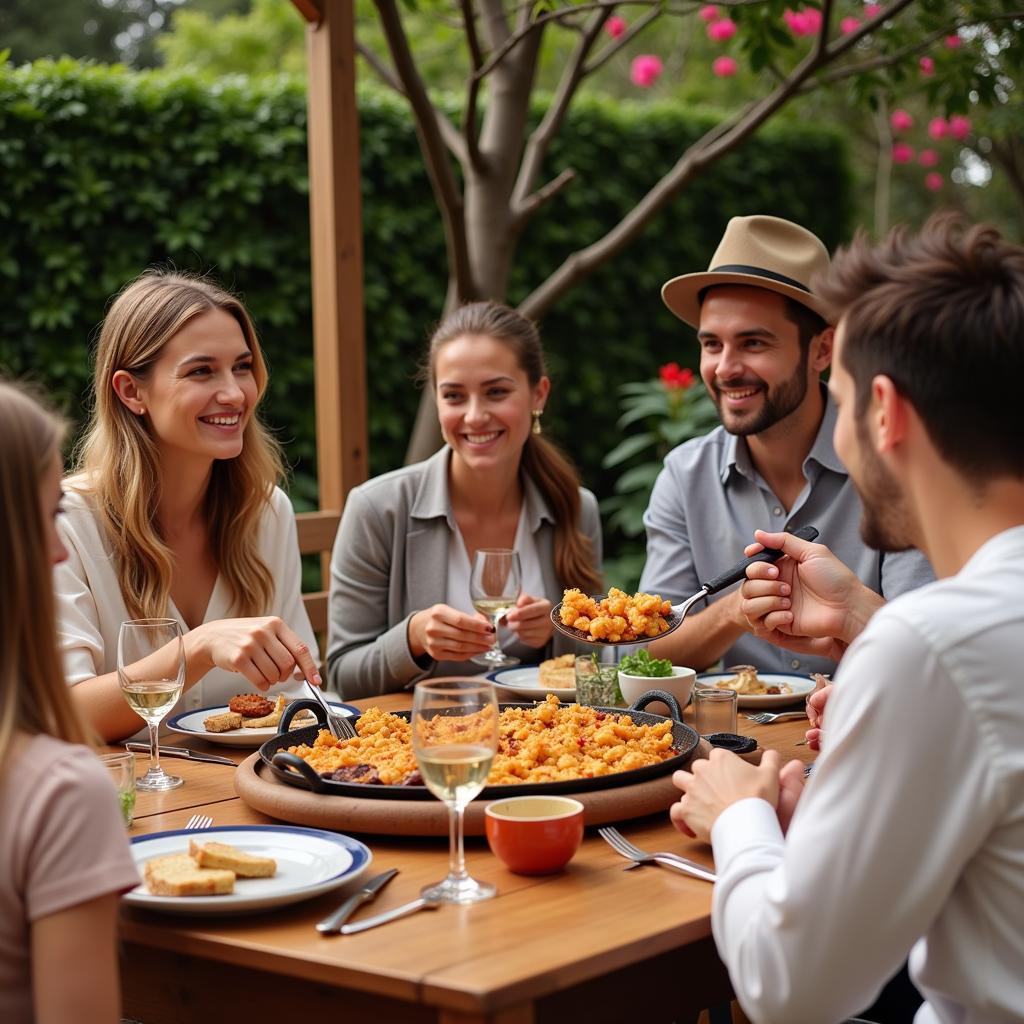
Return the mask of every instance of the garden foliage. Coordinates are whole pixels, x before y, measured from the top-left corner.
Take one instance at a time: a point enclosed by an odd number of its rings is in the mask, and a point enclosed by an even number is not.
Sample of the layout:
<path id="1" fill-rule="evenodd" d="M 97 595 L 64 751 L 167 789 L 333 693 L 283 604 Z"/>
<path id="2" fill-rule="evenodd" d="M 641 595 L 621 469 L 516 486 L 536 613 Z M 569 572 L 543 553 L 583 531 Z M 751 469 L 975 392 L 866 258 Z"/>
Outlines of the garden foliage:
<path id="1" fill-rule="evenodd" d="M 212 84 L 185 73 L 134 72 L 66 61 L 0 69 L 0 297 L 5 316 L 0 338 L 0 369 L 37 378 L 80 423 L 90 373 L 89 346 L 111 295 L 147 265 L 163 262 L 208 272 L 243 295 L 256 320 L 272 366 L 266 416 L 285 443 L 295 471 L 293 494 L 300 508 L 316 501 L 304 84 L 295 78 L 226 78 Z M 600 464 L 620 440 L 618 384 L 651 378 L 667 360 L 696 365 L 694 335 L 661 305 L 659 287 L 671 275 L 705 268 L 729 216 L 759 212 L 791 217 L 816 231 L 830 248 L 848 235 L 849 193 L 842 138 L 825 127 L 776 122 L 681 194 L 627 254 L 600 270 L 558 304 L 542 325 L 555 386 L 543 425 L 575 458 L 589 487 L 611 495 L 616 473 Z M 400 99 L 365 86 L 360 92 L 371 471 L 375 474 L 400 465 L 419 397 L 413 379 L 427 333 L 443 307 L 446 274 L 442 233 L 408 113 Z M 522 298 L 568 254 L 615 222 L 713 118 L 665 104 L 638 108 L 583 97 L 552 147 L 552 167 L 574 166 L 582 175 L 527 229 L 511 285 L 511 301 Z"/>

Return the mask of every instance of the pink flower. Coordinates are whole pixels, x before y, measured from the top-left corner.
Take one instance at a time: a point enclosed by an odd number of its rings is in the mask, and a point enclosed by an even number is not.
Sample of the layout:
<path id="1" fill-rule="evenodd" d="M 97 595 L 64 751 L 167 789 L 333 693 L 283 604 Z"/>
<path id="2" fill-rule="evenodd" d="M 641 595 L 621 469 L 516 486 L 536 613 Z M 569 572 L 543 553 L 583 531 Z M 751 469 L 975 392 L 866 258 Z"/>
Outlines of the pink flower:
<path id="1" fill-rule="evenodd" d="M 663 68 L 663 64 L 660 58 L 654 55 L 639 55 L 633 59 L 631 66 L 630 77 L 633 84 L 642 88 L 650 88 L 661 75 Z"/>
<path id="2" fill-rule="evenodd" d="M 968 117 L 961 115 L 954 115 L 949 118 L 948 125 L 948 134 L 953 138 L 959 141 L 965 140 L 971 134 L 971 123 Z"/>
<path id="3" fill-rule="evenodd" d="M 708 23 L 718 20 L 721 16 L 721 14 L 715 5 L 708 4 L 700 8 L 699 15 L 700 19 Z"/>
<path id="4" fill-rule="evenodd" d="M 935 64 L 933 58 L 926 56 L 920 57 L 919 66 L 922 76 L 930 76 L 934 74 L 935 68 Z"/>
<path id="5" fill-rule="evenodd" d="M 914 148 L 907 143 L 903 142 L 896 142 L 892 148 L 892 159 L 895 164 L 905 164 L 911 162 L 914 156 Z"/>
<path id="6" fill-rule="evenodd" d="M 848 34 L 856 30 L 860 25 L 860 19 L 850 16 L 842 19 L 840 23 L 840 29 L 843 34 Z"/>
<path id="7" fill-rule="evenodd" d="M 937 141 L 947 136 L 949 128 L 947 123 L 943 117 L 935 117 L 929 122 L 928 131 L 930 138 Z"/>
<path id="8" fill-rule="evenodd" d="M 716 42 L 724 42 L 729 40 L 736 34 L 737 28 L 736 23 L 727 17 L 722 17 L 717 20 L 708 24 L 706 31 L 709 39 Z"/>
<path id="9" fill-rule="evenodd" d="M 865 6 L 864 11 L 866 17 L 873 18 L 877 16 L 882 10 L 882 5 L 874 3 L 870 3 Z"/>
<path id="10" fill-rule="evenodd" d="M 716 76 L 725 78 L 730 77 L 735 75 L 738 69 L 738 64 L 736 60 L 729 56 L 720 56 L 712 62 L 712 71 Z"/>
<path id="11" fill-rule="evenodd" d="M 918 158 L 920 165 L 924 167 L 933 167 L 937 165 L 939 161 L 939 154 L 933 149 L 927 148 L 920 151 Z"/>
<path id="12" fill-rule="evenodd" d="M 809 36 L 816 35 L 821 28 L 822 18 L 821 12 L 814 8 L 806 8 L 796 12 L 787 9 L 783 15 L 783 19 L 794 36 Z"/>
<path id="13" fill-rule="evenodd" d="M 605 30 L 612 38 L 619 38 L 626 31 L 627 25 L 626 21 L 622 17 L 616 16 L 612 16 L 607 21 L 605 25 Z"/>
<path id="14" fill-rule="evenodd" d="M 942 189 L 944 182 L 943 176 L 936 172 L 930 172 L 925 177 L 924 182 L 927 189 L 934 192 Z"/>
<path id="15" fill-rule="evenodd" d="M 890 123 L 893 131 L 898 132 L 908 131 L 913 125 L 913 117 L 906 111 L 902 109 L 897 109 L 892 112 L 890 119 Z"/>
<path id="16" fill-rule="evenodd" d="M 962 38 L 957 34 L 953 34 L 945 37 L 944 44 L 946 48 L 952 50 L 959 49 L 962 45 Z"/>

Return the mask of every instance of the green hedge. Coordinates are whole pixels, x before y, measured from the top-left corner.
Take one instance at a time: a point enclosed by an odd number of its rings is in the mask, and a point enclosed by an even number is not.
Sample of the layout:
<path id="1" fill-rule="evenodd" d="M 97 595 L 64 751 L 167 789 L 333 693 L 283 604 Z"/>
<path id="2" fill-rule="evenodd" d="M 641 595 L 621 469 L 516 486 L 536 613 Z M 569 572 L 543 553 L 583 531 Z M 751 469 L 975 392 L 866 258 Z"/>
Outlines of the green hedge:
<path id="1" fill-rule="evenodd" d="M 304 84 L 294 79 L 228 79 L 212 84 L 184 74 L 148 73 L 64 61 L 0 70 L 0 303 L 4 311 L 0 364 L 7 372 L 35 375 L 80 419 L 90 370 L 88 350 L 109 298 L 124 282 L 157 261 L 207 271 L 243 295 L 257 322 L 273 369 L 267 416 L 285 442 L 296 471 L 292 494 L 301 508 L 315 499 Z M 566 296 L 542 325 L 555 386 L 544 425 L 575 457 L 590 487 L 609 494 L 612 482 L 600 459 L 618 441 L 616 384 L 644 378 L 669 359 L 694 365 L 693 335 L 662 308 L 658 288 L 672 274 L 704 268 L 729 216 L 757 211 L 790 217 L 816 230 L 830 247 L 846 236 L 851 205 L 843 142 L 835 131 L 777 122 L 684 191 L 629 252 Z M 443 239 L 408 114 L 401 100 L 365 86 L 360 90 L 365 239 L 371 469 L 375 474 L 401 464 L 418 399 L 413 370 L 445 294 Z M 572 250 L 597 238 L 710 123 L 709 117 L 666 106 L 636 108 L 583 98 L 551 153 L 551 170 L 571 164 L 580 176 L 526 232 L 513 278 L 511 301 L 521 298 Z"/>

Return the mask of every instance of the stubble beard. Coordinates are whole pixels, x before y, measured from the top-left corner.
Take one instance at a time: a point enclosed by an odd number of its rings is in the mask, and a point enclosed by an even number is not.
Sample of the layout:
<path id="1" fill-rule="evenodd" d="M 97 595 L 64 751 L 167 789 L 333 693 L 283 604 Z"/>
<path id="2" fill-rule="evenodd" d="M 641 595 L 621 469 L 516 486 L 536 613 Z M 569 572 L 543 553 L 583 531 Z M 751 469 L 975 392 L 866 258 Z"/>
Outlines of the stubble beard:
<path id="1" fill-rule="evenodd" d="M 874 550 L 892 553 L 909 550 L 914 547 L 912 523 L 903 492 L 896 479 L 871 448 L 866 428 L 858 422 L 857 433 L 862 455 L 861 464 L 862 480 L 853 482 L 862 503 L 860 531 L 864 543 Z"/>
<path id="2" fill-rule="evenodd" d="M 752 382 L 727 382 L 712 389 L 712 398 L 716 405 L 720 420 L 726 431 L 737 436 L 755 435 L 767 430 L 797 410 L 804 401 L 808 386 L 807 370 L 809 357 L 809 348 L 804 348 L 798 365 L 793 375 L 773 390 L 766 389 L 764 404 L 749 422 L 730 422 L 730 415 L 727 410 L 723 410 L 723 402 L 719 391 L 720 387 L 731 389 L 747 386 L 764 386 L 764 382 L 758 377 Z"/>

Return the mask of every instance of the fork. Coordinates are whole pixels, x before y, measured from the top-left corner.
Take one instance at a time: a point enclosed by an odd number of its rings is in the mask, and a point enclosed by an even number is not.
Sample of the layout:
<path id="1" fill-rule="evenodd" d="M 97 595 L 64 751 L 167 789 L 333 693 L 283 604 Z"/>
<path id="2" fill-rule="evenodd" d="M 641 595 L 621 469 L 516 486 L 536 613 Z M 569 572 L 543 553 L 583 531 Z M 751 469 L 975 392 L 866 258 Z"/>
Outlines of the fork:
<path id="1" fill-rule="evenodd" d="M 632 866 L 655 863 L 674 868 L 686 874 L 705 880 L 714 882 L 716 876 L 714 871 L 698 863 L 684 858 L 677 854 L 665 851 L 648 853 L 631 844 L 616 828 L 606 827 L 598 829 L 598 834 L 620 855 L 634 862 Z"/>
<path id="2" fill-rule="evenodd" d="M 189 831 L 202 830 L 209 829 L 213 824 L 213 818 L 207 815 L 195 814 L 187 822 L 184 827 L 184 830 Z"/>
<path id="3" fill-rule="evenodd" d="M 743 716 L 748 720 L 761 725 L 772 723 L 776 721 L 785 720 L 796 718 L 806 718 L 806 712 L 804 710 L 778 713 L 763 712 L 754 714 L 748 714 Z"/>
<path id="4" fill-rule="evenodd" d="M 357 733 L 348 716 L 339 715 L 333 711 L 323 697 L 318 688 L 314 686 L 306 679 L 306 685 L 325 712 L 328 726 L 334 737 L 342 740 L 355 738 Z"/>

